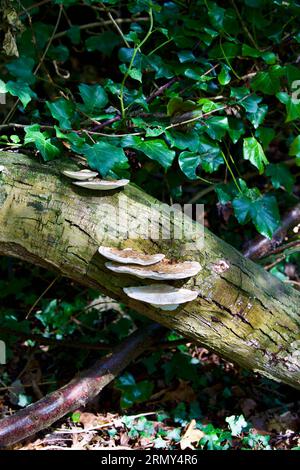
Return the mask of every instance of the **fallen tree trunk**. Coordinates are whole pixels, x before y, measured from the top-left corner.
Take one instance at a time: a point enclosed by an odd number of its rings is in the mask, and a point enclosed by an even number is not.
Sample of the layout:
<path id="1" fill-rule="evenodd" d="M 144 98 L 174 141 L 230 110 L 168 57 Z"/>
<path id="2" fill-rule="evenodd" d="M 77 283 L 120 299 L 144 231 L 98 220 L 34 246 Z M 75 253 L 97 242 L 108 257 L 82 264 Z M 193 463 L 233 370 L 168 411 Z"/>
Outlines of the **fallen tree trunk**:
<path id="1" fill-rule="evenodd" d="M 300 389 L 300 318 L 299 314 L 300 294 L 294 289 L 284 284 L 244 257 L 233 248 L 206 230 L 203 249 L 191 251 L 191 244 L 187 239 L 172 240 L 165 238 L 156 239 L 139 237 L 123 239 L 118 230 L 131 226 L 138 233 L 139 226 L 149 219 L 149 212 L 154 207 L 159 217 L 149 222 L 151 234 L 170 223 L 170 214 L 166 207 L 133 185 L 128 185 L 122 191 L 102 192 L 89 191 L 72 185 L 60 172 L 66 162 L 42 164 L 23 155 L 1 152 L 0 163 L 3 168 L 0 174 L 0 254 L 19 257 L 30 262 L 58 272 L 83 284 L 93 287 L 133 308 L 140 313 L 172 329 L 228 359 L 271 378 Z M 97 252 L 100 245 L 130 247 L 150 253 L 165 253 L 168 258 L 197 260 L 203 268 L 197 276 L 185 282 L 177 281 L 174 285 L 187 287 L 198 291 L 198 298 L 172 312 L 163 311 L 147 304 L 129 299 L 123 291 L 124 287 L 153 283 L 130 276 L 112 273 L 105 266 L 106 261 Z M 126 199 L 126 214 L 117 221 L 112 209 L 120 206 L 120 196 Z M 185 217 L 184 222 L 189 225 L 201 235 L 201 227 Z"/>

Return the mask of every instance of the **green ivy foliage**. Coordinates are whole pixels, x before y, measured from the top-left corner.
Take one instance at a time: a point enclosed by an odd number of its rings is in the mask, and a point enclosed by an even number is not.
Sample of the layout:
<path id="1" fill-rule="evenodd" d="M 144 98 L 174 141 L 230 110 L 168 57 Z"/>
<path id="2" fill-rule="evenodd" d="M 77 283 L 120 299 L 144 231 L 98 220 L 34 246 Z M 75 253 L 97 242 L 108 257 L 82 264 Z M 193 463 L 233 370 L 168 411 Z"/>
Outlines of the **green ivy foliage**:
<path id="1" fill-rule="evenodd" d="M 238 224 L 252 223 L 261 234 L 270 238 L 280 223 L 280 209 L 292 202 L 294 181 L 290 168 L 300 164 L 300 116 L 299 23 L 300 5 L 297 1 L 265 0 L 234 0 L 230 1 L 192 0 L 157 1 L 151 0 L 56 1 L 36 5 L 30 0 L 8 2 L 15 13 L 14 22 L 9 24 L 4 9 L 2 23 L 5 33 L 0 68 L 0 93 L 7 96 L 7 106 L 0 106 L 3 122 L 0 139 L 1 148 L 34 147 L 45 162 L 67 155 L 81 156 L 105 178 L 126 176 L 154 194 L 162 180 L 170 198 L 180 200 L 190 186 L 199 188 L 200 192 L 214 190 L 215 202 L 230 205 Z"/>

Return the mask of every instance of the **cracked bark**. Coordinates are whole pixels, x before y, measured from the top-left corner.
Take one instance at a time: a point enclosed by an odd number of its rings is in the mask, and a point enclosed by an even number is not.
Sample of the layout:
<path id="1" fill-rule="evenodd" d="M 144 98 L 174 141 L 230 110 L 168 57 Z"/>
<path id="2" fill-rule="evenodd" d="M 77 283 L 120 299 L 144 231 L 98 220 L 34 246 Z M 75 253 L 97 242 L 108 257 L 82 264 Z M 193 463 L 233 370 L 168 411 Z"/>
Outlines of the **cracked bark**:
<path id="1" fill-rule="evenodd" d="M 189 251 L 188 240 L 146 239 L 140 237 L 124 239 L 117 232 L 117 222 L 112 215 L 111 208 L 119 205 L 122 198 L 126 197 L 128 222 L 136 229 L 137 218 L 142 225 L 150 217 L 150 205 L 155 206 L 160 217 L 151 223 L 150 229 L 156 230 L 167 225 L 169 216 L 167 208 L 133 185 L 129 185 L 120 191 L 102 192 L 89 191 L 75 186 L 59 172 L 63 168 L 77 168 L 69 162 L 54 162 L 46 165 L 19 154 L 1 152 L 0 163 L 5 168 L 0 175 L 0 254 L 15 256 L 59 273 L 85 285 L 93 287 L 133 308 L 140 313 L 172 329 L 216 352 L 221 356 L 273 379 L 300 389 L 300 318 L 299 314 L 300 294 L 294 289 L 284 284 L 244 257 L 233 248 L 206 230 L 204 245 L 199 251 Z M 128 298 L 123 291 L 123 287 L 145 285 L 147 281 L 124 275 L 115 274 L 105 268 L 105 260 L 96 252 L 100 244 L 111 246 L 130 247 L 150 253 L 163 252 L 169 258 L 198 260 L 203 268 L 197 277 L 184 281 L 173 282 L 174 286 L 183 286 L 198 291 L 199 295 L 196 300 L 179 308 L 174 312 L 166 312 Z M 185 217 L 185 223 L 201 232 L 200 227 Z M 122 216 L 118 223 L 124 228 L 125 221 Z M 219 267 L 228 266 L 224 271 Z"/>

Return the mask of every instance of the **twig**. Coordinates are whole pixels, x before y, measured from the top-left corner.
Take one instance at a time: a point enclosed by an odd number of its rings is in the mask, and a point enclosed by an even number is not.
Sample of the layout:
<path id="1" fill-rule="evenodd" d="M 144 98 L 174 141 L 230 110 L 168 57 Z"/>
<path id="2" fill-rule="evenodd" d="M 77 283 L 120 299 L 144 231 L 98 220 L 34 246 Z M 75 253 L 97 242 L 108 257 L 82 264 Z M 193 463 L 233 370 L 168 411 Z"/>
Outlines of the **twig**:
<path id="1" fill-rule="evenodd" d="M 109 10 L 106 7 L 103 3 L 100 3 L 102 7 L 105 11 L 113 24 L 115 28 L 118 32 L 125 44 L 127 48 L 130 48 L 130 46 L 125 37 L 120 27 L 113 17 Z"/>
<path id="2" fill-rule="evenodd" d="M 107 26 L 112 24 L 112 20 L 107 20 L 103 21 L 98 21 L 85 24 L 81 25 L 78 26 L 80 30 L 91 29 L 92 29 L 103 26 Z M 141 17 L 139 18 L 135 18 L 134 20 L 130 18 L 124 18 L 114 19 L 114 22 L 118 24 L 126 23 L 139 22 L 147 22 L 149 19 L 146 17 Z M 56 34 L 53 39 L 58 39 L 68 34 L 68 30 L 66 30 Z"/>
<path id="3" fill-rule="evenodd" d="M 282 222 L 280 226 L 275 232 L 271 239 L 261 236 L 256 237 L 254 240 L 250 241 L 243 252 L 244 256 L 245 256 L 251 259 L 259 259 L 264 257 L 277 248 L 284 240 L 288 230 L 292 228 L 300 223 L 300 202 L 286 214 L 283 218 Z"/>
<path id="4" fill-rule="evenodd" d="M 155 98 L 162 94 L 165 90 L 169 88 L 175 83 L 181 80 L 179 77 L 173 77 L 171 80 L 160 87 L 155 91 L 146 99 L 147 103 L 151 103 Z"/>
<path id="5" fill-rule="evenodd" d="M 52 281 L 42 293 L 34 303 L 29 310 L 25 318 L 28 319 L 28 318 L 36 306 L 39 302 L 44 296 L 51 288 L 55 283 L 61 276 L 59 275 Z"/>
<path id="6" fill-rule="evenodd" d="M 0 421 L 0 446 L 2 447 L 11 445 L 24 439 L 49 426 L 67 414 L 85 405 L 89 401 L 100 393 L 104 387 L 110 383 L 124 369 L 135 359 L 164 334 L 165 329 L 158 324 L 152 323 L 148 327 L 144 327 L 132 334 L 122 343 L 115 349 L 111 355 L 97 362 L 90 368 L 83 372 L 66 385 L 58 390 L 46 396 L 37 402 Z"/>

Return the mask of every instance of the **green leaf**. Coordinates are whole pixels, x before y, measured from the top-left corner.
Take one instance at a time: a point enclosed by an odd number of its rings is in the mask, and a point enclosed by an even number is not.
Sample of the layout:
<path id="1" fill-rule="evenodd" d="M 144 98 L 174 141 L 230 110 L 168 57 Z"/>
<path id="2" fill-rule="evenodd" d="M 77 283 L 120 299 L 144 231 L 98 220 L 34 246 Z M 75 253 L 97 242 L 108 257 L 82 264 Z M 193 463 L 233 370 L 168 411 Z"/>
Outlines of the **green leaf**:
<path id="1" fill-rule="evenodd" d="M 41 132 L 39 124 L 33 124 L 24 128 L 25 134 L 24 144 L 33 143 L 40 152 L 45 162 L 46 161 L 52 160 L 59 155 L 60 151 L 56 146 L 51 143 L 51 139 L 49 137 L 45 132 Z"/>
<path id="2" fill-rule="evenodd" d="M 277 57 L 275 53 L 271 52 L 265 52 L 261 54 L 261 56 L 265 62 L 269 65 L 274 65 L 276 63 L 277 59 Z"/>
<path id="3" fill-rule="evenodd" d="M 74 113 L 74 106 L 72 102 L 63 98 L 61 98 L 53 102 L 45 102 L 53 118 L 59 121 L 59 124 L 62 129 L 69 129 L 72 127 L 71 123 Z"/>
<path id="4" fill-rule="evenodd" d="M 12 82 L 14 81 L 9 81 L 5 84 L 6 92 L 7 92 L 14 96 L 18 97 L 22 103 L 23 107 L 26 108 L 27 104 L 31 101 L 32 98 L 36 98 L 36 94 L 30 89 L 29 85 L 20 81 Z"/>
<path id="5" fill-rule="evenodd" d="M 278 189 L 282 187 L 288 192 L 291 193 L 295 182 L 295 179 L 286 165 L 282 163 L 276 164 L 269 164 L 266 168 L 265 174 L 271 178 L 272 184 L 275 189 Z"/>
<path id="6" fill-rule="evenodd" d="M 188 131 L 184 133 L 179 131 L 171 130 L 173 131 L 166 131 L 165 134 L 168 140 L 170 141 L 171 147 L 175 147 L 181 150 L 187 149 L 193 152 L 197 151 L 199 144 L 199 136 L 197 132 L 193 130 Z"/>
<path id="7" fill-rule="evenodd" d="M 101 52 L 104 56 L 109 56 L 113 53 L 114 48 L 120 44 L 120 38 L 117 34 L 112 31 L 106 31 L 98 35 L 89 37 L 85 42 L 85 45 L 88 51 L 97 51 Z"/>
<path id="8" fill-rule="evenodd" d="M 92 146 L 88 145 L 84 146 L 82 152 L 87 158 L 88 163 L 91 168 L 97 170 L 103 177 L 107 176 L 110 171 L 115 169 L 113 168 L 127 163 L 127 158 L 122 148 L 120 148 L 103 141 L 100 141 Z"/>
<path id="9" fill-rule="evenodd" d="M 146 139 L 139 138 L 138 136 L 129 136 L 130 138 L 123 139 L 122 145 L 126 147 L 130 147 L 140 151 L 146 155 L 149 158 L 156 161 L 161 164 L 163 168 L 168 169 L 172 164 L 175 157 L 175 151 L 169 149 L 167 145 L 163 140 L 157 139 L 150 140 Z"/>
<path id="10" fill-rule="evenodd" d="M 206 120 L 206 125 L 205 132 L 214 140 L 216 140 L 221 141 L 224 136 L 229 128 L 228 118 L 227 117 L 219 116 L 215 116 Z"/>
<path id="11" fill-rule="evenodd" d="M 295 99 L 287 93 L 285 92 L 281 92 L 276 94 L 276 96 L 280 102 L 286 105 L 286 109 L 287 115 L 285 122 L 290 122 L 300 118 L 300 101 L 299 99 Z"/>
<path id="12" fill-rule="evenodd" d="M 234 144 L 237 143 L 240 138 L 245 132 L 245 128 L 242 120 L 231 117 L 229 117 L 228 120 L 229 124 L 228 133 L 231 139 Z"/>
<path id="13" fill-rule="evenodd" d="M 108 102 L 108 98 L 106 93 L 103 87 L 99 85 L 94 85 L 81 84 L 79 87 L 80 95 L 85 105 L 79 105 L 80 109 L 90 116 L 95 114 L 103 109 Z"/>
<path id="14" fill-rule="evenodd" d="M 247 113 L 247 117 L 254 127 L 256 129 L 262 124 L 268 111 L 268 106 L 264 104 L 257 108 L 257 111 L 253 113 Z"/>
<path id="15" fill-rule="evenodd" d="M 276 134 L 273 128 L 261 127 L 260 127 L 256 130 L 255 134 L 255 138 L 256 136 L 262 143 L 264 151 L 265 150 L 268 148 L 270 143 L 274 138 Z"/>
<path id="16" fill-rule="evenodd" d="M 116 387 L 122 392 L 120 404 L 122 408 L 128 408 L 137 403 L 145 401 L 149 399 L 152 393 L 154 387 L 153 383 L 147 380 L 142 381 L 137 383 L 132 375 L 128 373 L 124 373 L 116 382 Z"/>
<path id="17" fill-rule="evenodd" d="M 146 140 L 142 141 L 142 139 L 135 149 L 142 151 L 145 155 L 151 159 L 156 161 L 162 165 L 166 170 L 171 166 L 173 161 L 175 157 L 175 151 L 169 149 L 169 148 L 163 140 L 156 139 L 158 140 Z"/>
<path id="18" fill-rule="evenodd" d="M 295 157 L 300 158 L 300 135 L 296 137 L 292 143 L 289 151 L 289 155 L 292 156 L 297 156 Z"/>
<path id="19" fill-rule="evenodd" d="M 242 56 L 245 57 L 250 57 L 257 58 L 261 56 L 261 52 L 260 51 L 245 44 L 243 44 L 242 47 Z"/>
<path id="20" fill-rule="evenodd" d="M 188 50 L 182 50 L 177 53 L 180 63 L 193 62 L 196 60 L 195 56 L 192 51 Z"/>
<path id="21" fill-rule="evenodd" d="M 6 64 L 6 67 L 10 73 L 12 75 L 17 79 L 19 79 L 28 84 L 32 84 L 35 82 L 36 78 L 33 74 L 33 69 L 35 62 L 32 58 L 24 56 L 17 59 Z"/>
<path id="22" fill-rule="evenodd" d="M 271 238 L 275 230 L 279 227 L 280 219 L 277 202 L 275 197 L 267 194 L 262 196 L 258 190 L 255 188 L 251 190 L 248 190 L 248 195 L 241 194 L 235 198 L 232 203 L 235 215 L 240 224 L 244 224 L 248 222 L 252 221 L 259 233 L 266 237 Z"/>
<path id="23" fill-rule="evenodd" d="M 223 152 L 219 151 L 217 152 L 213 152 L 209 154 L 203 155 L 201 157 L 201 165 L 204 170 L 209 173 L 213 173 L 213 172 L 218 170 L 219 166 L 224 163 Z"/>
<path id="24" fill-rule="evenodd" d="M 185 175 L 191 180 L 194 180 L 198 178 L 196 171 L 199 166 L 201 162 L 201 158 L 199 154 L 194 153 L 194 152 L 185 151 L 180 153 L 178 161 L 180 168 Z"/>
<path id="25" fill-rule="evenodd" d="M 218 143 L 210 141 L 211 140 L 201 135 L 199 143 L 199 149 L 198 151 L 201 157 L 201 165 L 203 169 L 209 173 L 216 171 L 220 165 L 224 163 L 223 154 L 220 148 Z"/>
<path id="26" fill-rule="evenodd" d="M 218 79 L 219 83 L 223 86 L 227 85 L 231 80 L 231 76 L 229 72 L 231 70 L 229 66 L 225 65 L 223 65 L 221 71 L 218 75 Z"/>
<path id="27" fill-rule="evenodd" d="M 260 174 L 264 173 L 264 166 L 269 163 L 267 158 L 261 145 L 254 137 L 247 137 L 249 138 L 244 138 L 243 147 L 243 153 L 244 159 L 249 160 L 252 164 L 258 168 Z"/>
<path id="28" fill-rule="evenodd" d="M 254 78 L 251 82 L 251 86 L 254 91 L 260 91 L 268 95 L 273 95 L 279 92 L 281 86 L 280 79 L 284 72 L 282 67 L 278 65 L 273 65 L 275 66 L 270 67 L 268 71 L 258 72 Z"/>

